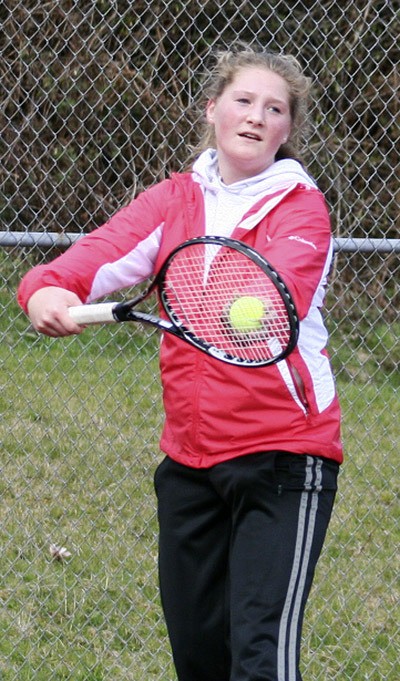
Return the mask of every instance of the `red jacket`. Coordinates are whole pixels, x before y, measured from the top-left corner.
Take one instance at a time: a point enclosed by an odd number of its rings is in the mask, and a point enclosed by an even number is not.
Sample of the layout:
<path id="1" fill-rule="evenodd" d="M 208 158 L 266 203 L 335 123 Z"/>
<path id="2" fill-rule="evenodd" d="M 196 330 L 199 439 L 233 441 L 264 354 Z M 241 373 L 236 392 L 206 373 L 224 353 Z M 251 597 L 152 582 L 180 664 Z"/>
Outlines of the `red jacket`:
<path id="1" fill-rule="evenodd" d="M 289 358 L 276 365 L 251 369 L 228 365 L 210 357 L 168 334 L 162 337 L 160 356 L 164 406 L 166 417 L 161 439 L 161 449 L 176 461 L 195 467 L 207 467 L 231 458 L 260 451 L 281 450 L 301 454 L 321 455 L 341 462 L 340 411 L 329 361 L 325 348 L 327 335 L 319 309 L 323 303 L 324 288 L 332 253 L 332 243 L 329 218 L 322 193 L 315 189 L 295 184 L 263 197 L 243 218 L 231 235 L 257 248 L 276 268 L 293 295 L 300 318 L 299 344 Z M 31 295 L 42 286 L 60 286 L 73 291 L 84 301 L 90 301 L 139 282 L 156 272 L 171 249 L 186 239 L 205 234 L 204 202 L 201 186 L 188 174 L 177 174 L 149 189 L 120 211 L 105 225 L 79 241 L 65 253 L 50 263 L 36 267 L 25 276 L 19 287 L 18 298 L 24 310 Z"/>

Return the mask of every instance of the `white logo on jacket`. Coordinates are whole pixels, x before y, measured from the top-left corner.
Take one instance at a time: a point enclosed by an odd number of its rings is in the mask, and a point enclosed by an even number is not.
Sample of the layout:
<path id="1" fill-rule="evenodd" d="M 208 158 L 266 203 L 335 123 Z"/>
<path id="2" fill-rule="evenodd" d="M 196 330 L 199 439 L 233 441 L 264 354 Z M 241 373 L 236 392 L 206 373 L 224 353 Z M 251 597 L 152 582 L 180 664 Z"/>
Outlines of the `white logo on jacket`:
<path id="1" fill-rule="evenodd" d="M 312 242 L 305 239 L 297 235 L 292 235 L 287 238 L 290 240 L 294 240 L 305 244 L 310 246 L 315 250 L 317 250 L 317 246 Z"/>

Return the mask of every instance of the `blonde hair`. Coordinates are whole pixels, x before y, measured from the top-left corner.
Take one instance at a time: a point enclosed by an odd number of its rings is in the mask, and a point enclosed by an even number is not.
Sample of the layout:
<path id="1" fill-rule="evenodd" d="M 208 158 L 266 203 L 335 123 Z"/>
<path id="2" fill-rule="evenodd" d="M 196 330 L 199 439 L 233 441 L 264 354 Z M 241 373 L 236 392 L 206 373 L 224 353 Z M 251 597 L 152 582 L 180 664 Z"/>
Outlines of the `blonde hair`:
<path id="1" fill-rule="evenodd" d="M 262 51 L 258 51 L 247 45 L 240 43 L 235 47 L 225 51 L 217 51 L 215 55 L 215 63 L 211 68 L 203 86 L 202 100 L 200 104 L 202 108 L 203 129 L 201 131 L 199 142 L 193 152 L 198 154 L 210 147 L 215 147 L 214 127 L 206 122 L 204 112 L 208 101 L 217 99 L 232 82 L 239 71 L 244 68 L 251 67 L 261 67 L 273 72 L 282 77 L 288 85 L 291 120 L 291 133 L 286 143 L 282 144 L 276 156 L 276 160 L 284 158 L 299 158 L 308 124 L 308 107 L 311 84 L 311 79 L 305 75 L 298 60 L 294 56 Z"/>

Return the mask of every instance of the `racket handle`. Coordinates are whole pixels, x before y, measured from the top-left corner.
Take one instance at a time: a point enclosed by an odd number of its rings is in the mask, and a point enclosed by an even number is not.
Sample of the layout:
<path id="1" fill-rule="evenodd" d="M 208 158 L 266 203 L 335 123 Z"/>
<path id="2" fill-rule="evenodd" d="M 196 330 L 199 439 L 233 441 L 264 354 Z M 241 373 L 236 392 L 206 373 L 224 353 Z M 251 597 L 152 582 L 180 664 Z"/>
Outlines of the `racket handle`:
<path id="1" fill-rule="evenodd" d="M 80 325 L 85 325 L 117 322 L 113 314 L 113 309 L 116 305 L 115 301 L 110 303 L 103 303 L 83 305 L 69 307 L 68 311 L 71 318 L 73 320 Z"/>

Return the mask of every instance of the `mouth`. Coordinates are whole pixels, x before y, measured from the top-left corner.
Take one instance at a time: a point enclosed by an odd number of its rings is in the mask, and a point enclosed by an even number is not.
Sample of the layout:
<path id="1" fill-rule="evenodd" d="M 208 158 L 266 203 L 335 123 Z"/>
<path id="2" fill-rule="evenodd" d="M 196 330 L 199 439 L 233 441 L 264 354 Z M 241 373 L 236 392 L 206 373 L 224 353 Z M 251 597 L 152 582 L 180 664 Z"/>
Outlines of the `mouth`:
<path id="1" fill-rule="evenodd" d="M 251 132 L 244 132 L 238 134 L 239 137 L 256 141 L 262 141 L 260 136 L 258 134 Z"/>

